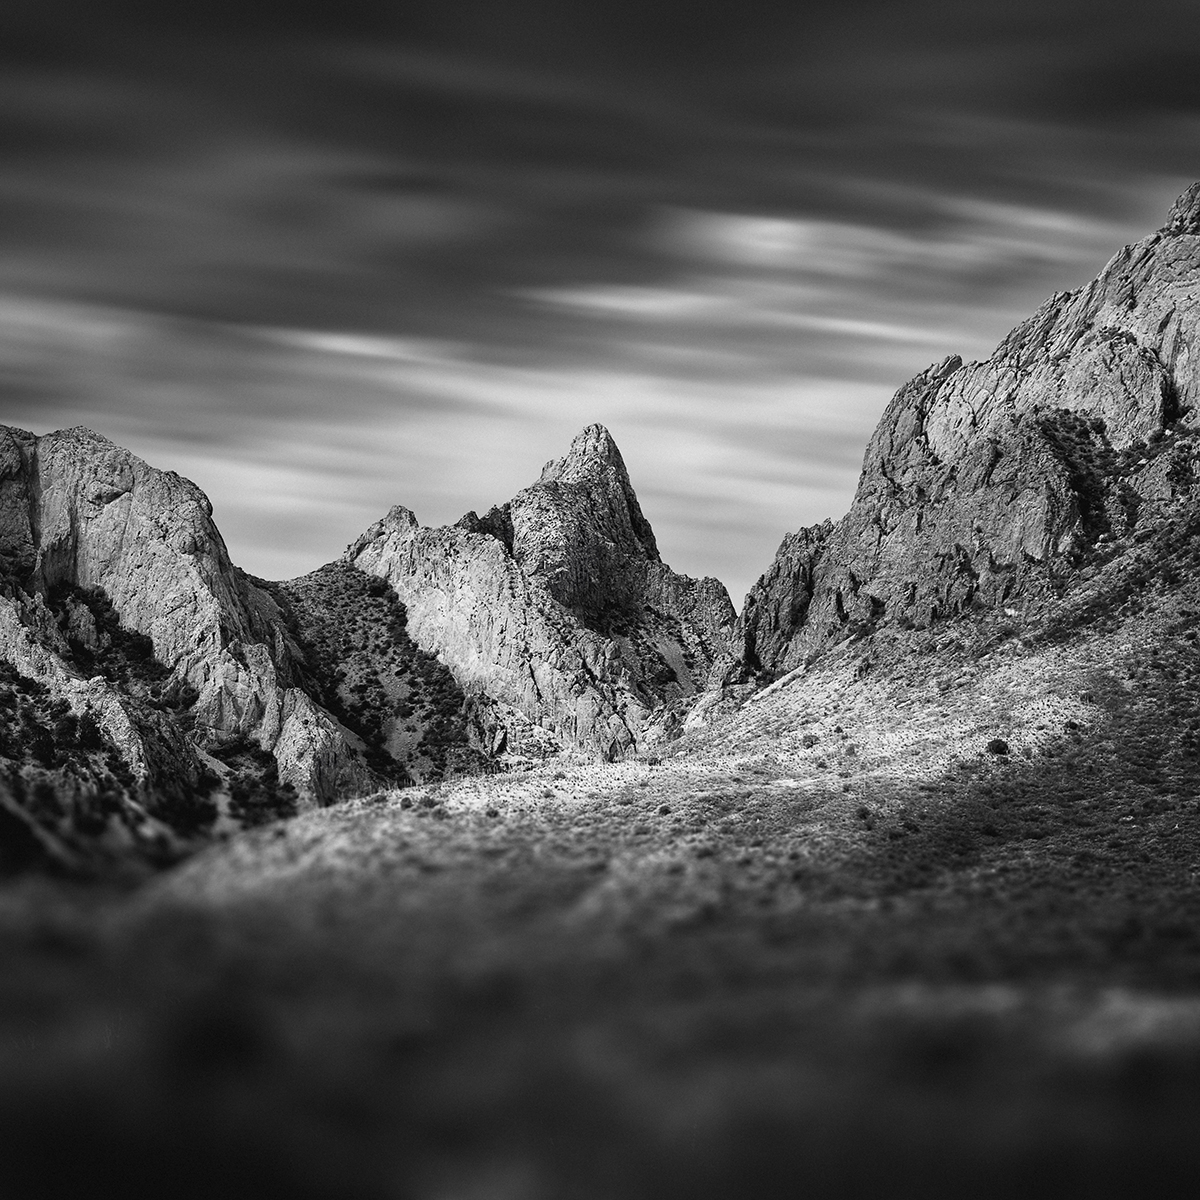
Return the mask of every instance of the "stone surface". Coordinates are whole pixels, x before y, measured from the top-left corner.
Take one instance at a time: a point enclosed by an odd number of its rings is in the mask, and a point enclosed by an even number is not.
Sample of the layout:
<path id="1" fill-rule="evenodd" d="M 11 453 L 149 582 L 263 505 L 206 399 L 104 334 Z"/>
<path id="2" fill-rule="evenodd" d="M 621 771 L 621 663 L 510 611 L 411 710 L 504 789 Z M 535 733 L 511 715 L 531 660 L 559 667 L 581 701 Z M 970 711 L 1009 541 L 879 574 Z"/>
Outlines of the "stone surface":
<path id="1" fill-rule="evenodd" d="M 287 809 L 286 784 L 304 801 L 321 803 L 404 782 L 541 758 L 572 745 L 611 759 L 674 731 L 710 678 L 737 679 L 740 670 L 730 640 L 735 617 L 721 584 L 678 576 L 663 564 L 619 453 L 606 431 L 592 426 L 528 490 L 481 518 L 472 513 L 450 529 L 422 530 L 406 510 L 396 509 L 357 544 L 345 561 L 284 585 L 254 580 L 232 565 L 203 492 L 174 473 L 159 471 L 93 432 L 77 428 L 42 436 L 0 427 L 0 659 L 10 665 L 1 685 L 19 710 L 0 732 L 0 755 L 15 796 L 59 794 L 33 823 L 48 837 L 86 852 L 88 837 L 151 843 L 196 836 L 225 820 L 258 822 Z M 71 730 L 87 727 L 89 744 L 70 746 Z"/>
<path id="2" fill-rule="evenodd" d="M 510 707 L 568 744 L 614 759 L 652 742 L 675 712 L 702 689 L 715 659 L 730 651 L 735 615 L 724 587 L 714 579 L 695 580 L 676 574 L 663 564 L 615 443 L 604 428 L 593 424 L 575 438 L 566 457 L 547 464 L 537 483 L 482 517 L 470 512 L 453 527 L 423 528 L 409 510 L 397 507 L 347 550 L 347 562 L 388 580 L 407 609 L 411 637 L 447 664 L 464 690 Z"/>
<path id="3" fill-rule="evenodd" d="M 1192 477 L 1188 456 L 1151 474 L 1143 450 L 1172 429 L 1184 435 L 1200 427 L 1200 372 L 1194 366 L 1200 335 L 1200 183 L 1177 200 L 1164 229 L 1118 252 L 1094 281 L 1075 291 L 1056 294 L 1009 334 L 988 361 L 965 364 L 955 356 L 931 367 L 901 388 L 887 408 L 868 447 L 852 510 L 834 527 L 791 535 L 751 593 L 738 625 L 749 664 L 779 675 L 847 635 L 887 625 L 920 627 L 968 609 L 1019 608 L 1058 586 L 1055 579 L 1101 538 L 1123 535 L 1151 505 L 1165 503 Z"/>
<path id="4" fill-rule="evenodd" d="M 190 480 L 154 468 L 90 430 L 76 428 L 40 436 L 0 426 L 0 565 L 10 596 L 7 611 L 10 625 L 15 604 L 25 603 L 24 616 L 50 658 L 36 660 L 10 637 L 0 652 L 37 679 L 51 682 L 74 702 L 79 688 L 65 685 L 53 621 L 31 622 L 37 603 L 28 599 L 67 586 L 104 591 L 124 626 L 151 638 L 155 657 L 198 693 L 191 715 L 202 737 L 249 736 L 277 757 L 281 778 L 312 799 L 324 800 L 369 781 L 348 752 L 338 724 L 293 683 L 293 660 L 273 599 L 232 565 L 205 495 Z M 144 782 L 146 772 L 134 740 L 122 732 L 116 739 L 129 764 Z M 107 703 L 97 713 L 102 721 L 114 721 Z"/>

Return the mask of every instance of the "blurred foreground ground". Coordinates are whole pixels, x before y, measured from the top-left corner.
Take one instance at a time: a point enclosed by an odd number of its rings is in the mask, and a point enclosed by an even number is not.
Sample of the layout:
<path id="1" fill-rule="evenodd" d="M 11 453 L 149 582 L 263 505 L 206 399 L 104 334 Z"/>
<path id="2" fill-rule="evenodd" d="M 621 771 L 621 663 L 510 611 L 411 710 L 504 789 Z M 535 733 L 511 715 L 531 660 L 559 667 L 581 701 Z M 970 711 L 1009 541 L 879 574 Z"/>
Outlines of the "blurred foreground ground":
<path id="1" fill-rule="evenodd" d="M 0 890 L 0 1135 L 5 1196 L 327 1197 L 518 1200 L 578 1197 L 1164 1195 L 1200 1165 L 1200 816 L 1196 791 L 1199 651 L 1165 627 L 1185 620 L 1171 610 L 1138 641 L 1125 627 L 1076 646 L 931 647 L 926 660 L 867 674 L 849 653 L 675 743 L 662 759 L 603 766 L 573 763 L 363 800 L 246 834 L 140 886 L 72 885 L 26 874 Z"/>

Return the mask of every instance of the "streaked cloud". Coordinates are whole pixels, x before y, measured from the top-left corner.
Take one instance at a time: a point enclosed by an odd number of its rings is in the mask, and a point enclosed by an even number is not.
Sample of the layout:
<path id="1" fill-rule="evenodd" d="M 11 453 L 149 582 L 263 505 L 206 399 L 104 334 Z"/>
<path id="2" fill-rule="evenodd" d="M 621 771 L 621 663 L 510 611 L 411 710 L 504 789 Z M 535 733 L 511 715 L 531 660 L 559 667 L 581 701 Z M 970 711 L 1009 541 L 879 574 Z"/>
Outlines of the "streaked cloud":
<path id="1" fill-rule="evenodd" d="M 661 542 L 677 568 L 697 574 L 716 573 L 744 592 L 788 526 L 843 508 L 857 473 L 862 440 L 888 395 L 886 389 L 826 381 L 698 381 L 627 367 L 554 368 L 497 364 L 458 344 L 299 330 L 234 328 L 113 309 L 0 300 L 0 375 L 6 382 L 0 419 L 39 431 L 86 423 L 153 462 L 191 477 L 207 490 L 236 561 L 265 577 L 297 575 L 334 556 L 393 503 L 405 503 L 429 523 L 450 523 L 470 507 L 481 511 L 534 481 L 544 461 L 561 454 L 578 428 L 597 419 L 609 425 L 623 449 Z M 725 549 L 713 531 L 735 529 Z M 42 391 L 22 389 L 22 380 L 41 382 Z"/>
<path id="2" fill-rule="evenodd" d="M 869 433 L 889 395 L 917 370 L 951 352 L 980 358 L 1049 292 L 1085 283 L 1120 244 L 1153 229 L 1200 162 L 1200 14 L 1185 0 L 1101 10 L 1080 0 L 1017 0 L 1003 6 L 874 3 L 857 16 L 843 4 L 702 6 L 640 1 L 567 9 L 552 0 L 506 0 L 485 7 L 364 1 L 288 14 L 288 37 L 278 35 L 279 7 L 259 0 L 203 6 L 97 6 L 78 0 L 44 0 L 0 11 L 0 419 L 37 430 L 84 422 L 207 488 L 237 560 L 261 575 L 297 574 L 330 557 L 395 501 L 438 523 L 509 497 L 589 421 L 605 421 L 618 438 L 668 561 L 689 573 L 720 575 L 738 595 L 767 564 L 783 533 L 846 509 Z"/>

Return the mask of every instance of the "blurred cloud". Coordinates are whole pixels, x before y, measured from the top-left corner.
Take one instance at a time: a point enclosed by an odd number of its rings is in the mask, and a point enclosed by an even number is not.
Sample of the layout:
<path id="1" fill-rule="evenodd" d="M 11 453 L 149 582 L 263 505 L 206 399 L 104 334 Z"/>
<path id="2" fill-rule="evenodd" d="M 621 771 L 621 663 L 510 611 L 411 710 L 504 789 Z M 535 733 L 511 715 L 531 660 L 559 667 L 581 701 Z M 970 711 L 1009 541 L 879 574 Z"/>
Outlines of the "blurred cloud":
<path id="1" fill-rule="evenodd" d="M 114 309 L 5 299 L 0 299 L 0 420 L 39 431 L 85 422 L 154 463 L 192 477 L 208 491 L 225 536 L 241 565 L 263 576 L 292 576 L 332 557 L 394 503 L 405 503 L 431 524 L 453 521 L 470 507 L 482 511 L 535 480 L 543 462 L 562 453 L 578 428 L 595 419 L 608 424 L 622 445 L 647 509 L 679 570 L 710 574 L 716 564 L 734 587 L 743 592 L 773 551 L 781 526 L 796 512 L 818 520 L 843 500 L 856 475 L 863 437 L 886 398 L 886 390 L 827 381 L 698 382 L 636 369 L 513 366 L 477 359 L 461 344 L 270 328 L 230 327 Z M 713 558 L 714 532 L 727 529 L 731 554 Z"/>
<path id="2" fill-rule="evenodd" d="M 1121 244 L 1154 229 L 1200 159 L 1200 12 L 1183 0 L 1098 8 L 1081 0 L 1014 0 L 1013 4 L 751 3 L 725 8 L 648 0 L 568 7 L 548 0 L 447 3 L 356 0 L 299 11 L 276 0 L 172 8 L 131 1 L 15 0 L 0 13 L 0 419 L 39 430 L 84 422 L 207 488 L 236 559 L 260 575 L 291 575 L 318 565 L 397 501 L 436 523 L 508 498 L 589 421 L 605 421 L 620 443 L 667 560 L 683 571 L 721 576 L 739 599 L 787 531 L 846 510 L 866 441 L 888 396 L 917 370 L 951 352 L 980 358 L 1049 292 L 1084 283 Z"/>

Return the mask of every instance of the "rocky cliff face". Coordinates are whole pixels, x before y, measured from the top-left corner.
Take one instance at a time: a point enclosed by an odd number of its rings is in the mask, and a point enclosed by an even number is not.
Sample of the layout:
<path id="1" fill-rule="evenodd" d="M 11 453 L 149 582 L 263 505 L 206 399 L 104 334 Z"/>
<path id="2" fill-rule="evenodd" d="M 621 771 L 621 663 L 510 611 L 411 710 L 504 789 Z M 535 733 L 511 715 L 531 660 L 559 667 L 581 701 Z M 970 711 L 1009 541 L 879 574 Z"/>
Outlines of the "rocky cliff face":
<path id="1" fill-rule="evenodd" d="M 397 508 L 350 549 L 345 560 L 284 584 L 253 580 L 231 564 L 204 493 L 174 473 L 159 471 L 87 429 L 38 436 L 0 427 L 0 778 L 5 812 L 65 862 L 103 840 L 118 854 L 134 845 L 164 852 L 229 820 L 251 825 L 295 806 L 490 766 L 504 752 L 541 755 L 571 744 L 614 758 L 666 732 L 720 661 L 728 667 L 734 614 L 722 585 L 678 576 L 663 564 L 615 445 L 605 430 L 592 426 L 528 489 L 482 518 L 472 513 L 449 529 L 421 529 L 408 511 Z"/>
<path id="2" fill-rule="evenodd" d="M 73 429 L 42 436 L 0 427 L 0 655 L 25 677 L 43 684 L 76 715 L 93 715 L 132 776 L 134 791 L 197 790 L 215 766 L 198 749 L 244 739 L 274 756 L 281 779 L 303 796 L 324 799 L 368 781 L 336 722 L 295 684 L 295 654 L 274 600 L 232 566 L 203 492 L 174 473 L 159 471 L 89 430 Z M 161 678 L 133 684 L 119 649 L 139 649 L 133 658 L 161 668 Z"/>
<path id="3" fill-rule="evenodd" d="M 1026 613 L 1062 591 L 1097 548 L 1134 534 L 1158 512 L 1187 495 L 1198 474 L 1193 439 L 1200 422 L 1200 188 L 1198 183 L 1178 199 L 1163 230 L 1119 252 L 1090 285 L 1054 296 L 1007 337 L 987 361 L 966 364 L 951 357 L 907 382 L 889 404 L 867 450 L 854 505 L 841 522 L 790 535 L 748 599 L 738 627 L 748 663 L 772 675 L 783 674 L 839 639 L 883 628 L 928 628 L 931 623 L 971 612 L 980 620 Z"/>
<path id="4" fill-rule="evenodd" d="M 721 583 L 679 576 L 663 564 L 615 443 L 604 428 L 593 425 L 577 436 L 565 458 L 547 464 L 537 483 L 482 517 L 470 512 L 453 527 L 423 528 L 408 510 L 396 507 L 347 551 L 347 562 L 387 580 L 407 609 L 410 635 L 446 663 L 466 692 L 490 703 L 499 741 L 527 736 L 529 721 L 567 745 L 581 746 L 609 760 L 653 741 L 679 714 L 683 702 L 703 688 L 715 662 L 729 657 L 735 615 Z"/>
<path id="5" fill-rule="evenodd" d="M 302 655 L 300 675 L 306 691 L 339 721 L 342 729 L 382 785 L 399 786 L 488 769 L 492 739 L 473 722 L 475 710 L 445 665 L 415 644 L 409 634 L 406 610 L 384 580 L 343 563 L 331 563 L 304 577 L 283 583 L 264 585 L 279 605 L 288 629 Z"/>

